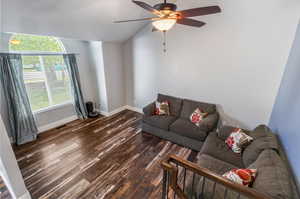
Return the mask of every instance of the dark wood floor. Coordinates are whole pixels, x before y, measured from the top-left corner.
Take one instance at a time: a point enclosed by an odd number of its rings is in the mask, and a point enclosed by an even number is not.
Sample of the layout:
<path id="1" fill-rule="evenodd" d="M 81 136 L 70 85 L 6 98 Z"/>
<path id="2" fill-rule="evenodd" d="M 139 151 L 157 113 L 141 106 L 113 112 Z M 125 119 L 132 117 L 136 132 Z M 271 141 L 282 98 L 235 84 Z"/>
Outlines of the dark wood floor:
<path id="1" fill-rule="evenodd" d="M 73 199 L 77 199 L 128 198 L 132 199 L 151 198 L 161 198 L 161 192 L 162 170 L 159 162 L 169 154 L 176 154 L 186 159 L 193 160 L 197 154 L 190 150 L 160 139 L 151 135 L 141 132 L 140 126 L 141 114 L 127 110 L 110 117 L 104 117 L 82 121 L 78 120 L 70 123 L 60 129 L 56 129 L 40 134 L 38 140 L 32 143 L 15 148 L 15 153 L 27 187 L 34 199 Z"/>
<path id="2" fill-rule="evenodd" d="M 0 199 L 12 199 L 12 198 L 3 180 L 1 176 L 0 177 Z"/>

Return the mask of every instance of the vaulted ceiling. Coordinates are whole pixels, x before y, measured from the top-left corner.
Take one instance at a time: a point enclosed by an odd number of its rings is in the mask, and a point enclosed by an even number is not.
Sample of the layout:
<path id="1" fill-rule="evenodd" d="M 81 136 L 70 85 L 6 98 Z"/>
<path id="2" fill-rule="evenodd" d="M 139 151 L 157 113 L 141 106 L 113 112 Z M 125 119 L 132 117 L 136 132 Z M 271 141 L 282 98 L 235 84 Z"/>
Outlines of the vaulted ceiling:
<path id="1" fill-rule="evenodd" d="M 3 30 L 6 32 L 13 32 L 33 34 L 48 35 L 86 40 L 117 41 L 122 41 L 126 40 L 132 36 L 147 23 L 143 22 L 138 22 L 122 24 L 114 24 L 113 20 L 133 19 L 150 16 L 146 11 L 138 7 L 129 0 L 38 0 L 3 0 L 3 13 L 1 13 L 3 18 Z M 169 0 L 168 2 L 176 3 L 180 9 L 211 5 L 218 2 L 205 0 L 201 1 L 195 0 Z M 151 5 L 163 2 L 160 0 L 144 0 Z"/>

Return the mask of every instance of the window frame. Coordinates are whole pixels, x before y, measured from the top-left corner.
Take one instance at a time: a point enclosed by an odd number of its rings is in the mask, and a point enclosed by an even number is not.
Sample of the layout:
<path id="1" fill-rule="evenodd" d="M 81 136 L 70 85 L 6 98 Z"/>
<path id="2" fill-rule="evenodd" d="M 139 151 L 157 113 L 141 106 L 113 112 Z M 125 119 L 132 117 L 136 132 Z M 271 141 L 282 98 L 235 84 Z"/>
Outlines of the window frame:
<path id="1" fill-rule="evenodd" d="M 73 103 L 74 99 L 72 95 L 71 96 L 70 95 L 71 99 L 72 100 L 68 100 L 64 102 L 63 103 L 50 105 L 46 107 L 40 109 L 34 110 L 32 110 L 33 114 L 38 114 L 57 109 L 71 105 L 73 105 Z M 18 52 L 12 51 L 13 53 L 16 52 L 14 53 L 19 53 L 23 54 L 21 53 L 27 54 L 25 53 L 29 53 L 31 52 L 21 51 L 16 51 Z M 37 54 L 43 54 L 43 53 L 45 54 L 45 52 L 34 52 Z M 46 55 L 41 55 L 40 55 L 42 57 Z M 39 55 L 35 55 L 37 56 Z"/>
<path id="2" fill-rule="evenodd" d="M 66 101 L 66 102 L 59 104 L 47 106 L 48 107 L 43 108 L 33 111 L 33 114 L 39 114 L 50 111 L 65 107 L 71 105 L 73 105 L 73 102 L 71 101 Z"/>
<path id="3" fill-rule="evenodd" d="M 37 54 L 36 56 L 40 56 L 38 54 L 41 54 L 42 58 L 46 54 L 50 54 L 48 55 L 45 56 L 52 56 L 51 54 L 57 54 L 58 57 L 60 53 L 62 55 L 67 53 L 66 49 L 63 43 L 60 39 L 56 37 L 51 37 L 54 38 L 56 40 L 62 50 L 61 52 L 57 52 L 41 51 L 14 51 L 9 48 L 9 52 L 11 53 L 22 54 Z M 50 111 L 51 111 L 68 106 L 73 105 L 74 99 L 72 95 L 70 96 L 72 99 L 59 104 L 50 105 L 46 107 L 40 109 L 34 110 L 32 110 L 33 114 L 35 115 Z M 16 33 L 16 34 L 12 34 L 9 39 L 8 42 L 9 43 L 13 37 L 17 34 L 21 34 L 23 33 Z M 24 35 L 26 35 L 26 34 L 22 34 Z M 34 56 L 36 55 L 32 55 Z"/>

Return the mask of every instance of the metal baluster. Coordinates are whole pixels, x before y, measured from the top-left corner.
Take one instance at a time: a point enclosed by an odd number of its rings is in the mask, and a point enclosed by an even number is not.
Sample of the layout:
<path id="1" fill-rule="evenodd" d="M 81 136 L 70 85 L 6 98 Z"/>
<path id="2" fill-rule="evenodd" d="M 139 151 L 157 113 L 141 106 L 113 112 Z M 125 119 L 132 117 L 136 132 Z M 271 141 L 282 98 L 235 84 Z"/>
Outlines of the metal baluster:
<path id="1" fill-rule="evenodd" d="M 174 195 L 173 196 L 174 199 L 176 199 L 176 194 L 174 189 L 173 191 Z M 176 167 L 178 171 L 178 164 L 176 162 Z M 177 181 L 177 183 L 178 183 L 178 182 Z"/>
<path id="2" fill-rule="evenodd" d="M 162 199 L 164 199 L 168 198 L 168 172 L 165 170 L 163 170 L 163 185 L 162 183 L 163 187 L 162 194 Z"/>
<path id="3" fill-rule="evenodd" d="M 204 191 L 205 183 L 205 177 L 202 177 L 203 179 L 201 191 L 201 195 L 203 195 Z"/>
<path id="4" fill-rule="evenodd" d="M 167 176 L 166 181 L 167 179 L 166 184 L 166 193 L 167 199 L 170 197 L 168 197 L 169 195 L 169 187 L 170 179 L 170 175 L 168 171 L 167 172 Z"/>
<path id="5" fill-rule="evenodd" d="M 240 199 L 240 193 L 238 193 L 238 195 L 237 199 Z"/>
<path id="6" fill-rule="evenodd" d="M 184 172 L 183 185 L 183 192 L 185 192 L 185 188 L 186 174 L 186 168 L 184 168 Z"/>
<path id="7" fill-rule="evenodd" d="M 224 199 L 226 199 L 228 190 L 226 187 L 224 195 Z"/>
<path id="8" fill-rule="evenodd" d="M 213 189 L 213 193 L 211 199 L 213 199 L 215 195 L 216 183 L 217 182 L 214 182 Z"/>
<path id="9" fill-rule="evenodd" d="M 193 172 L 192 185 L 192 194 L 194 194 L 194 187 L 195 177 L 195 173 Z"/>

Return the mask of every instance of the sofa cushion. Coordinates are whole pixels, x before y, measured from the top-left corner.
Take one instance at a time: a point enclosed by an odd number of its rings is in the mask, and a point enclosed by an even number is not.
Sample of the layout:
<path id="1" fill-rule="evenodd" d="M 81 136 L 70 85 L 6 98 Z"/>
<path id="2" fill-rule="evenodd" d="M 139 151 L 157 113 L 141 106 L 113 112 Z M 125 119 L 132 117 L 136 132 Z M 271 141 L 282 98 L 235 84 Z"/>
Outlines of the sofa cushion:
<path id="1" fill-rule="evenodd" d="M 274 166 L 276 159 L 280 158 L 279 157 L 276 151 L 275 151 L 271 149 L 266 149 L 261 152 L 258 157 L 253 163 L 248 166 L 248 168 L 256 168 L 269 167 Z M 280 159 L 279 161 L 281 161 Z"/>
<path id="2" fill-rule="evenodd" d="M 143 121 L 148 124 L 165 130 L 169 130 L 169 126 L 176 120 L 176 117 L 172 116 L 160 116 L 155 115 L 151 116 L 145 116 L 143 117 Z"/>
<path id="3" fill-rule="evenodd" d="M 292 193 L 290 178 L 292 178 L 287 175 L 286 169 L 283 168 L 279 166 L 275 166 L 271 167 L 263 167 L 258 169 L 258 173 L 255 181 L 254 182 L 252 187 L 271 196 L 272 198 L 277 199 L 291 199 L 293 198 Z"/>
<path id="4" fill-rule="evenodd" d="M 169 103 L 170 109 L 170 115 L 179 117 L 182 106 L 182 99 L 171 96 L 160 94 L 158 94 L 157 101 L 161 102 L 166 101 L 170 102 Z"/>
<path id="5" fill-rule="evenodd" d="M 193 113 L 196 108 L 200 108 L 200 109 L 209 114 L 215 113 L 216 111 L 216 105 L 212 104 L 205 103 L 203 102 L 199 102 L 186 99 L 184 99 L 183 102 L 182 110 L 180 116 L 181 117 L 187 119 L 189 119 L 191 114 Z"/>
<path id="6" fill-rule="evenodd" d="M 204 131 L 203 131 L 197 126 L 192 123 L 188 120 L 180 118 L 175 121 L 175 122 L 171 124 L 170 129 L 173 132 L 179 135 L 180 135 L 194 139 L 201 141 L 204 141 L 207 135 L 208 134 Z"/>
<path id="7" fill-rule="evenodd" d="M 249 132 L 249 135 L 253 137 L 255 139 L 256 139 L 268 136 L 273 134 L 271 130 L 268 126 L 264 125 L 260 125 L 258 126 L 254 129 L 255 130 Z"/>
<path id="8" fill-rule="evenodd" d="M 215 173 L 219 175 L 221 175 L 235 168 L 236 168 L 236 166 L 218 159 L 206 154 L 202 154 L 198 157 L 197 162 L 197 164 L 202 167 L 206 168 Z"/>
<path id="9" fill-rule="evenodd" d="M 243 163 L 241 154 L 234 153 L 226 144 L 223 139 L 218 138 L 216 132 L 211 132 L 207 137 L 202 148 L 200 152 L 200 154 L 206 154 L 223 161 L 229 163 L 233 165 L 237 168 L 244 168 L 244 164 Z"/>
<path id="10" fill-rule="evenodd" d="M 290 176 L 286 166 L 276 151 L 272 150 L 264 150 L 259 156 L 255 162 L 248 167 L 251 168 L 256 168 L 258 172 L 255 180 L 252 187 L 259 191 L 269 195 L 275 199 L 292 199 L 293 197 L 291 185 L 291 176 Z"/>
<path id="11" fill-rule="evenodd" d="M 262 136 L 258 137 L 257 136 L 253 134 L 255 136 L 257 137 L 257 138 L 245 148 L 242 154 L 242 156 L 243 162 L 245 166 L 248 166 L 255 161 L 263 150 L 268 149 L 273 149 L 278 151 L 279 149 L 279 145 L 277 139 L 275 135 L 271 133 L 270 132 L 267 136 L 263 137 Z M 252 135 L 252 133 L 250 133 L 251 135 Z"/>

